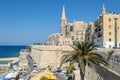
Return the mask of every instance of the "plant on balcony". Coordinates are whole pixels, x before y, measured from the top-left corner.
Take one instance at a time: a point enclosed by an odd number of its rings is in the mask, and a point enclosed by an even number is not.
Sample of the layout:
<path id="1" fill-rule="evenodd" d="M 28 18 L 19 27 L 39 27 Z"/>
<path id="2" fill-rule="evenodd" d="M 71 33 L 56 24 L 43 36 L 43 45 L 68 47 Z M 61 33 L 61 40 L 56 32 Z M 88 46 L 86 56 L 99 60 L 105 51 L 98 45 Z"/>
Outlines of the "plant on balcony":
<path id="1" fill-rule="evenodd" d="M 108 50 L 108 61 L 114 52 L 114 50 L 110 50 L 109 52 Z"/>

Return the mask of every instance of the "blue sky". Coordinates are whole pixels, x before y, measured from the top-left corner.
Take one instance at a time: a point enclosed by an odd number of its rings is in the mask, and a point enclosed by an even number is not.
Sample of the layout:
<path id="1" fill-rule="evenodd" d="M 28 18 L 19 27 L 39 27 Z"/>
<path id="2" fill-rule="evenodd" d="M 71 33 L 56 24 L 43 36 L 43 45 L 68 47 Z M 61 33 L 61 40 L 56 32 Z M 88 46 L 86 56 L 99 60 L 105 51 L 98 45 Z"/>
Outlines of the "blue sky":
<path id="1" fill-rule="evenodd" d="M 50 34 L 58 32 L 59 34 L 60 28 L 60 20 L 62 11 L 62 7 L 64 4 L 66 12 L 66 16 L 69 22 L 73 22 L 74 18 L 77 21 L 84 21 L 86 22 L 95 21 L 98 16 L 99 16 L 101 12 L 102 5 L 104 2 L 105 8 L 106 6 L 107 11 L 114 11 L 120 13 L 120 0 L 0 0 L 0 45 L 27 45 L 31 44 L 35 42 L 45 42 Z"/>

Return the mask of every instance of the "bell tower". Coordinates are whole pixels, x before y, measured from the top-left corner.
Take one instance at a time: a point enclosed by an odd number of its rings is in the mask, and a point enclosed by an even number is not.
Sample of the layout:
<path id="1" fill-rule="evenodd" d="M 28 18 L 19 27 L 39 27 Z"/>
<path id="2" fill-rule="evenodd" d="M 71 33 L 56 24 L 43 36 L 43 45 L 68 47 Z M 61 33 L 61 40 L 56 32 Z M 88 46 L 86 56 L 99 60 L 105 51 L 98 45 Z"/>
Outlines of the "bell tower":
<path id="1" fill-rule="evenodd" d="M 106 14 L 106 9 L 103 3 L 102 11 L 102 15 Z"/>
<path id="2" fill-rule="evenodd" d="M 67 19 L 65 13 L 65 9 L 63 5 L 62 15 L 61 19 L 61 23 L 60 27 L 61 27 L 60 33 L 63 35 L 65 35 L 66 31 L 66 29 Z"/>

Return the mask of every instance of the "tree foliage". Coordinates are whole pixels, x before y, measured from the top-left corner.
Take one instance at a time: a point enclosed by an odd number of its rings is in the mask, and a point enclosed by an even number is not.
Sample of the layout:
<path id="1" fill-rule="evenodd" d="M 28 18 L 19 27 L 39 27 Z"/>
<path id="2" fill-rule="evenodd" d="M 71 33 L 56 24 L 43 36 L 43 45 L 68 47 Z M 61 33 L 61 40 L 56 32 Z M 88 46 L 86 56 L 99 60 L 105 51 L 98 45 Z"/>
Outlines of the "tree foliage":
<path id="1" fill-rule="evenodd" d="M 101 64 L 107 66 L 108 64 L 107 60 L 99 54 L 98 54 L 95 52 L 96 48 L 96 44 L 95 46 L 93 42 L 86 42 L 80 41 L 76 41 L 74 45 L 71 45 L 71 47 L 75 50 L 71 51 L 63 51 L 63 55 L 64 54 L 61 58 L 61 64 L 63 64 L 69 62 L 69 67 L 74 66 L 75 63 L 77 63 L 80 70 L 83 76 L 81 77 L 84 77 L 85 71 L 85 67 L 86 65 L 90 65 L 91 67 L 95 69 L 95 65 L 97 65 L 101 67 Z M 82 80 L 84 80 L 83 78 Z"/>

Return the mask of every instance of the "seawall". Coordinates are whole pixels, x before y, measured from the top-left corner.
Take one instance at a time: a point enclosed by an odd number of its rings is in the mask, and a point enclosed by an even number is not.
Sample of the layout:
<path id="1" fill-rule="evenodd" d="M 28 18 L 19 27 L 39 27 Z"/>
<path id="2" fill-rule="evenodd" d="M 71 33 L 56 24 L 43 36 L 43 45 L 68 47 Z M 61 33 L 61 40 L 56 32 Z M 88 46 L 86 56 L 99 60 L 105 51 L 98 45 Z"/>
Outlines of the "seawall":
<path id="1" fill-rule="evenodd" d="M 54 67 L 56 68 L 60 63 L 60 59 L 63 54 L 62 51 L 72 51 L 73 49 L 69 46 L 49 46 L 39 45 L 36 45 L 32 46 L 32 48 L 31 55 L 34 61 L 38 63 L 36 64 L 40 67 L 45 67 L 49 66 L 49 65 Z M 120 50 L 120 49 L 118 50 L 114 50 L 114 54 L 111 57 L 109 61 L 110 65 L 110 67 L 105 68 L 103 65 L 103 69 L 100 69 L 100 68 L 96 66 L 97 68 L 96 72 L 94 72 L 91 68 L 87 67 L 86 68 L 86 74 L 85 76 L 86 80 L 120 80 L 120 52 L 119 54 Z M 108 49 L 98 48 L 99 49 L 95 51 L 100 54 L 106 58 L 107 59 L 108 57 L 108 53 L 106 53 L 112 49 Z M 104 68 L 106 71 L 106 72 L 103 70 Z"/>
<path id="2" fill-rule="evenodd" d="M 18 59 L 18 57 L 14 57 L 10 58 L 0 58 L 0 61 L 12 61 Z"/>

